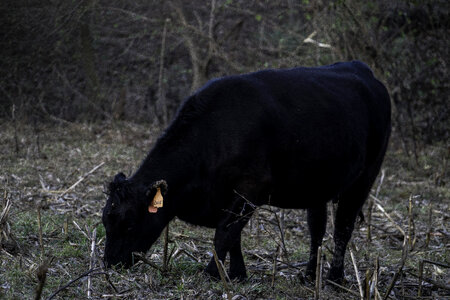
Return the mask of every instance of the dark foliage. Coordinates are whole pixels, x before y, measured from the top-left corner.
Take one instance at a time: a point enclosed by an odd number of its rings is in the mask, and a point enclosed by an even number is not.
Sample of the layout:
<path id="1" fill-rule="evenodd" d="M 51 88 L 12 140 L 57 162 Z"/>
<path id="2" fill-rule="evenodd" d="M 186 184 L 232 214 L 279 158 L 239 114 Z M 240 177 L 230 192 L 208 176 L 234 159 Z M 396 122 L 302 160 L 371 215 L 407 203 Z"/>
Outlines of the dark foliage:
<path id="1" fill-rule="evenodd" d="M 446 0 L 409 1 L 404 0 L 388 1 L 337 0 L 333 1 L 247 1 L 213 0 L 209 2 L 195 1 L 50 1 L 16 1 L 8 0 L 1 3 L 0 34 L 0 116 L 10 118 L 13 104 L 18 118 L 29 122 L 31 117 L 41 120 L 101 120 L 122 119 L 160 124 L 166 119 L 162 114 L 172 116 L 183 99 L 210 78 L 274 67 L 312 66 L 353 59 L 364 60 L 387 85 L 394 103 L 395 133 L 402 137 L 403 145 L 409 153 L 421 141 L 428 143 L 448 138 L 448 55 L 449 6 Z M 308 42 L 304 41 L 313 31 L 317 33 Z"/>

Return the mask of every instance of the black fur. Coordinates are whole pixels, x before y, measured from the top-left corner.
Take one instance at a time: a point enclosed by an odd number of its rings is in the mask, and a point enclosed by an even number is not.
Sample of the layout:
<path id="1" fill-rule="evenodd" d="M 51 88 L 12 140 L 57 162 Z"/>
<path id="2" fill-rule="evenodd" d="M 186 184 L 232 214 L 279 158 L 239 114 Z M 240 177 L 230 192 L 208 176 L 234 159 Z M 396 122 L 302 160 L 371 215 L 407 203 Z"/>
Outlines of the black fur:
<path id="1" fill-rule="evenodd" d="M 185 101 L 171 125 L 159 139 L 135 174 L 127 179 L 118 174 L 111 185 L 110 196 L 103 211 L 103 221 L 106 228 L 105 262 L 109 265 L 121 264 L 132 265 L 132 251 L 146 251 L 156 240 L 167 223 L 175 217 L 193 224 L 216 228 L 214 240 L 215 249 L 222 262 L 230 252 L 230 277 L 242 279 L 247 277 L 240 243 L 241 231 L 257 206 L 266 204 L 286 208 L 308 208 L 308 221 L 311 237 L 311 250 L 307 273 L 314 276 L 317 247 L 321 244 L 325 230 L 327 202 L 333 200 L 338 202 L 334 232 L 335 248 L 329 278 L 339 282 L 343 276 L 343 261 L 346 247 L 354 227 L 354 223 L 378 173 L 386 150 L 390 133 L 390 100 L 386 89 L 373 75 L 371 70 L 363 63 L 355 61 L 314 68 L 299 68 L 280 70 L 269 70 L 212 80 Z M 164 179 L 168 187 L 163 206 L 156 214 L 147 213 L 147 207 L 155 194 L 154 183 Z M 218 275 L 216 263 L 212 259 L 205 271 L 214 276 Z"/>

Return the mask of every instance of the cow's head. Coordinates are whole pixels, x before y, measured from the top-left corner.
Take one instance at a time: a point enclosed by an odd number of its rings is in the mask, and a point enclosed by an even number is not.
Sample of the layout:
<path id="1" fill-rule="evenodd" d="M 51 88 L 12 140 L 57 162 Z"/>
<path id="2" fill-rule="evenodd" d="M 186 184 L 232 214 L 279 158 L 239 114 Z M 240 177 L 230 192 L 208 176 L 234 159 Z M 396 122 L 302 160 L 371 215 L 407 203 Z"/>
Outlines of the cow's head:
<path id="1" fill-rule="evenodd" d="M 109 184 L 108 191 L 109 196 L 103 211 L 102 221 L 106 231 L 105 261 L 106 266 L 121 265 L 124 267 L 129 267 L 134 263 L 132 252 L 146 252 L 156 240 L 165 226 L 166 225 L 164 220 L 157 211 L 161 205 L 155 205 L 155 201 L 161 201 L 167 189 L 167 184 L 163 181 L 154 182 L 149 186 L 141 185 L 135 182 L 129 181 L 123 173 L 120 173 L 115 176 L 113 181 Z"/>

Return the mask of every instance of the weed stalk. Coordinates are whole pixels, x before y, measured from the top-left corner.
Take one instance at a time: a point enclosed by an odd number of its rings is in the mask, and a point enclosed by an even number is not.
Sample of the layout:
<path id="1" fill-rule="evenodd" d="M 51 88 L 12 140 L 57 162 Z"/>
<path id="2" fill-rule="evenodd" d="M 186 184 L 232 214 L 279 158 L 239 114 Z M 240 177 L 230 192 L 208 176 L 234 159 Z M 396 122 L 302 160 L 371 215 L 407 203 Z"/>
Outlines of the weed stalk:
<path id="1" fill-rule="evenodd" d="M 315 300 L 320 299 L 320 293 L 322 282 L 322 246 L 319 246 L 317 252 L 317 259 L 316 270 L 315 289 Z"/>
<path id="2" fill-rule="evenodd" d="M 212 249 L 213 254 L 216 265 L 219 272 L 219 275 L 220 277 L 226 292 L 228 300 L 230 300 L 232 299 L 229 286 L 227 280 L 228 279 L 229 281 L 229 278 L 224 267 L 223 263 L 220 261 L 216 252 L 215 249 Z"/>
<path id="3" fill-rule="evenodd" d="M 41 203 L 40 203 L 37 208 L 38 221 L 39 235 L 39 241 L 41 253 L 41 258 L 45 257 L 44 256 L 44 252 L 43 235 L 42 227 L 41 212 Z"/>
<path id="4" fill-rule="evenodd" d="M 168 223 L 164 231 L 164 241 L 163 258 L 163 271 L 167 271 L 168 265 L 168 252 L 169 234 L 169 225 Z"/>

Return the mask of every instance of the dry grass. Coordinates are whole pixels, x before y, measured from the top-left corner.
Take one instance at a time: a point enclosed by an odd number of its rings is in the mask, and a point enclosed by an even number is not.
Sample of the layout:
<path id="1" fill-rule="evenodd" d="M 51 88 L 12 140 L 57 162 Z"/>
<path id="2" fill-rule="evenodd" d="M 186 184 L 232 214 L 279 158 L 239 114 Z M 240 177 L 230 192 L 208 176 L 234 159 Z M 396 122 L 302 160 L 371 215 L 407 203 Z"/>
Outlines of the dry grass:
<path id="1" fill-rule="evenodd" d="M 130 174 L 144 157 L 156 137 L 157 130 L 143 125 L 118 124 L 112 125 L 65 124 L 52 127 L 46 126 L 37 131 L 25 125 L 19 125 L 17 132 L 17 154 L 14 127 L 5 123 L 0 134 L 1 147 L 0 152 L 0 216 L 4 211 L 0 224 L 2 240 L 0 255 L 0 299 L 31 299 L 41 295 L 42 299 L 108 299 L 136 299 L 140 298 L 163 299 L 253 299 L 314 298 L 315 284 L 303 280 L 304 264 L 308 256 L 308 233 L 304 211 L 262 207 L 244 230 L 243 245 L 249 276 L 245 283 L 210 281 L 201 271 L 213 254 L 211 241 L 214 231 L 174 220 L 170 226 L 168 253 L 169 261 L 167 270 L 163 271 L 163 238 L 147 253 L 144 259 L 129 270 L 104 270 L 101 261 L 103 254 L 105 232 L 100 219 L 105 197 L 102 193 L 104 185 L 118 170 Z M 341 288 L 322 281 L 323 288 L 317 291 L 321 299 L 358 299 L 363 292 L 364 297 L 402 299 L 441 299 L 450 296 L 450 251 L 449 206 L 450 192 L 446 170 L 447 145 L 428 146 L 420 150 L 418 166 L 393 144 L 384 163 L 384 179 L 378 181 L 370 198 L 373 202 L 370 215 L 368 204 L 363 208 L 367 220 L 355 230 L 350 248 L 354 257 L 354 264 L 349 253 L 346 258 L 346 281 Z M 333 248 L 331 236 L 332 224 L 330 219 L 322 251 L 322 263 L 326 273 Z M 370 216 L 370 242 L 368 238 L 368 215 Z M 41 132 L 38 139 L 33 132 Z"/>

